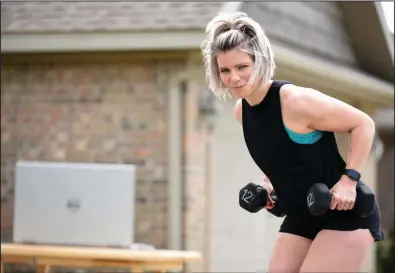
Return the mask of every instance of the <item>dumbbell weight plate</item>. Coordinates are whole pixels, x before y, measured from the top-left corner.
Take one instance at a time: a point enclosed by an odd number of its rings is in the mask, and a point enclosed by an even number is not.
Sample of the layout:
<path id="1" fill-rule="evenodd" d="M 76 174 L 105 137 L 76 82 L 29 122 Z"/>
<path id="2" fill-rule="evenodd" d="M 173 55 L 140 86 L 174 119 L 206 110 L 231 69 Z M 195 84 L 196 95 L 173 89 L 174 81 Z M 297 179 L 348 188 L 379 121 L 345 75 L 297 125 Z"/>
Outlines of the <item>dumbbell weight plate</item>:
<path id="1" fill-rule="evenodd" d="M 325 214 L 326 212 L 330 207 L 331 198 L 332 196 L 328 188 L 325 184 L 319 183 L 315 183 L 310 189 L 307 194 L 307 201 L 306 199 L 308 209 L 312 215 L 317 216 Z"/>
<path id="2" fill-rule="evenodd" d="M 239 191 L 239 205 L 244 209 L 252 213 L 255 213 L 264 208 L 267 202 L 267 193 L 265 189 L 260 186 L 253 183 L 249 183 Z"/>
<path id="3" fill-rule="evenodd" d="M 370 187 L 364 184 L 359 184 L 356 189 L 357 193 L 355 205 L 353 209 L 361 218 L 364 218 L 368 216 L 372 213 L 373 213 L 376 208 L 376 198 Z"/>

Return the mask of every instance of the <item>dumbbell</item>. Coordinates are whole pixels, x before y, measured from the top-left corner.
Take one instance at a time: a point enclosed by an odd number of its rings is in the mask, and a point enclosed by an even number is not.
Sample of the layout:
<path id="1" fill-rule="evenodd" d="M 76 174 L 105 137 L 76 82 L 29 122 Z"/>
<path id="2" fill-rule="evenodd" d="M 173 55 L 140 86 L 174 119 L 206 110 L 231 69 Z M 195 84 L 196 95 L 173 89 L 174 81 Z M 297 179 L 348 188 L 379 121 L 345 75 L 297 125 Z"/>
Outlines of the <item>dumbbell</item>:
<path id="1" fill-rule="evenodd" d="M 266 189 L 259 185 L 253 183 L 249 183 L 239 191 L 239 203 L 242 208 L 252 213 L 255 213 L 262 209 L 266 207 L 267 201 L 267 196 L 268 194 Z M 275 192 L 272 192 L 270 196 L 275 203 L 273 209 L 267 209 L 267 211 L 274 215 L 278 217 L 284 217 L 285 213 L 282 210 L 278 204 L 277 199 Z"/>
<path id="2" fill-rule="evenodd" d="M 330 207 L 330 205 L 332 198 L 332 194 L 329 189 L 325 184 L 319 183 L 315 183 L 309 190 L 307 194 L 307 207 L 312 215 L 319 216 L 325 214 Z M 361 184 L 356 187 L 357 195 L 355 202 L 353 210 L 359 217 L 364 218 L 371 214 L 375 208 L 375 196 L 369 187 L 368 188 L 365 184 Z"/>

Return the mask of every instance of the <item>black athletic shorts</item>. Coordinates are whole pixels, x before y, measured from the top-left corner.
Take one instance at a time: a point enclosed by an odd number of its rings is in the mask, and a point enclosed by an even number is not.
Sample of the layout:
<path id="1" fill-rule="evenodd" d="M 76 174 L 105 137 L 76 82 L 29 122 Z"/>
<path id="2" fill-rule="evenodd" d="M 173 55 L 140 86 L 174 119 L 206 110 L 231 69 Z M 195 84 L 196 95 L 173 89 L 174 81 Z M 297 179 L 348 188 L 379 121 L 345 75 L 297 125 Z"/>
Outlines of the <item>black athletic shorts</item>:
<path id="1" fill-rule="evenodd" d="M 293 234 L 313 240 L 320 231 L 323 230 L 351 231 L 359 229 L 369 229 L 375 241 L 381 241 L 385 238 L 380 225 L 380 211 L 377 203 L 377 207 L 373 213 L 364 219 L 358 216 L 352 211 L 346 211 L 330 210 L 321 216 L 313 216 L 309 214 L 301 215 L 290 215 L 286 216 L 280 228 L 280 232 Z"/>

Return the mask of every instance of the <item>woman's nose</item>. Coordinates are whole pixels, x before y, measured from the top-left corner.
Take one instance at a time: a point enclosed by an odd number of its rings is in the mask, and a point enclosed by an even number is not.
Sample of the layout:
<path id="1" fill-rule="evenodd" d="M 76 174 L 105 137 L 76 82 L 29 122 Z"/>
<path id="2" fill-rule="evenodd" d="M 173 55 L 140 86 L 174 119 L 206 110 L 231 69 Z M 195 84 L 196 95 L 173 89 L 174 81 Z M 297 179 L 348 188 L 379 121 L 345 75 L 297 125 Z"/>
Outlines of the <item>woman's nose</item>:
<path id="1" fill-rule="evenodd" d="M 231 81 L 233 82 L 237 82 L 241 79 L 240 78 L 238 74 L 233 72 L 232 74 L 231 72 Z"/>

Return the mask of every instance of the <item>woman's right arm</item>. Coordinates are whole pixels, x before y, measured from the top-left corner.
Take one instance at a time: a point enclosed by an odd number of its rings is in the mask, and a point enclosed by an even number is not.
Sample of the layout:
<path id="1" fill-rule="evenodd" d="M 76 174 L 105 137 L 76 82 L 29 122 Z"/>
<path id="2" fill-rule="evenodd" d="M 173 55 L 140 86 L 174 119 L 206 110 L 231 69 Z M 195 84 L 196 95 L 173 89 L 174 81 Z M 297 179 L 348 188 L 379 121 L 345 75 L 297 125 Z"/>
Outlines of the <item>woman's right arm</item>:
<path id="1" fill-rule="evenodd" d="M 263 183 L 260 185 L 267 190 L 268 194 L 268 198 L 267 204 L 265 208 L 269 209 L 273 208 L 274 204 L 274 202 L 271 197 L 270 195 L 274 190 L 274 189 L 268 177 L 264 174 L 265 176 Z"/>
<path id="2" fill-rule="evenodd" d="M 263 183 L 261 183 L 261 186 L 267 190 L 268 194 L 268 200 L 266 208 L 268 209 L 273 207 L 274 205 L 274 203 L 270 196 L 270 193 L 272 193 L 274 189 L 268 177 L 264 174 L 265 176 Z M 241 99 L 238 99 L 234 107 L 234 116 L 237 121 L 241 124 L 242 124 L 242 103 Z"/>

